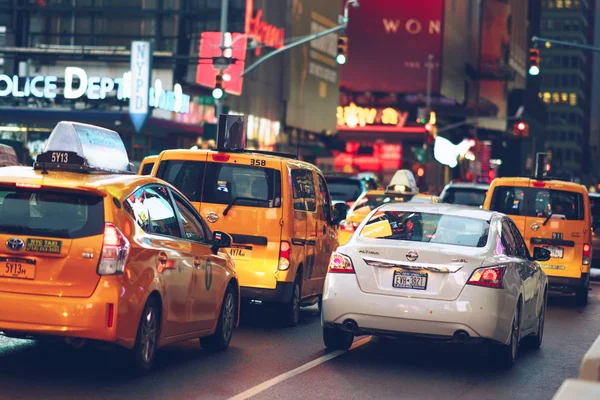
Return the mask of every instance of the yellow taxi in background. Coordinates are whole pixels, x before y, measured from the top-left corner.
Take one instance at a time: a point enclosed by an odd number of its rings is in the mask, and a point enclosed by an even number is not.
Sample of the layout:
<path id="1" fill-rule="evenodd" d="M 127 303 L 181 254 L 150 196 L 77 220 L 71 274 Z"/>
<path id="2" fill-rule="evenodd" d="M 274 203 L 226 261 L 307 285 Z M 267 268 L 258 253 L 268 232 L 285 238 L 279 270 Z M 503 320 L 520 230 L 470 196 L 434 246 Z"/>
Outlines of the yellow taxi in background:
<path id="1" fill-rule="evenodd" d="M 170 185 L 153 177 L 135 175 L 128 172 L 129 164 L 125 148 L 117 132 L 89 125 L 61 121 L 51 133 L 44 152 L 38 156 L 34 167 L 4 167 L 0 171 L 0 332 L 9 337 L 26 338 L 63 337 L 70 343 L 80 345 L 87 339 L 114 343 L 129 349 L 133 370 L 143 373 L 152 367 L 157 347 L 198 337 L 203 348 L 219 351 L 227 348 L 238 320 L 239 290 L 233 260 L 222 248 L 229 246 L 231 238 L 226 233 L 215 231 L 212 235 L 203 220 L 180 192 Z"/>
<path id="2" fill-rule="evenodd" d="M 157 155 L 151 155 L 153 156 L 148 156 L 143 159 L 140 165 L 138 173 L 140 175 L 150 175 L 154 166 L 155 162 L 158 157 Z"/>
<path id="3" fill-rule="evenodd" d="M 572 182 L 542 178 L 521 178 L 497 178 L 493 180 L 485 198 L 484 209 L 498 211 L 510 216 L 527 243 L 529 254 L 533 254 L 534 247 L 543 247 L 551 252 L 551 260 L 539 263 L 549 278 L 549 292 L 575 294 L 577 303 L 581 305 L 587 305 L 590 276 L 590 266 L 592 255 L 591 241 L 592 237 L 590 204 L 586 187 Z M 519 251 L 511 241 L 503 241 L 502 245 L 515 255 Z M 510 233 L 505 236 L 511 238 Z"/>
<path id="4" fill-rule="evenodd" d="M 409 200 L 409 202 L 416 203 L 432 204 L 436 204 L 439 203 L 439 197 L 437 196 L 426 193 L 418 193 Z"/>
<path id="5" fill-rule="evenodd" d="M 240 149 L 224 150 L 166 150 L 161 153 L 152 172 L 154 176 L 172 184 L 185 194 L 200 213 L 213 227 L 229 231 L 234 241 L 230 253 L 234 259 L 244 302 L 271 303 L 278 307 L 282 323 L 293 326 L 298 323 L 300 306 L 320 303 L 330 256 L 338 244 L 338 223 L 344 218 L 347 206 L 341 203 L 334 208 L 325 178 L 317 167 L 282 154 Z"/>

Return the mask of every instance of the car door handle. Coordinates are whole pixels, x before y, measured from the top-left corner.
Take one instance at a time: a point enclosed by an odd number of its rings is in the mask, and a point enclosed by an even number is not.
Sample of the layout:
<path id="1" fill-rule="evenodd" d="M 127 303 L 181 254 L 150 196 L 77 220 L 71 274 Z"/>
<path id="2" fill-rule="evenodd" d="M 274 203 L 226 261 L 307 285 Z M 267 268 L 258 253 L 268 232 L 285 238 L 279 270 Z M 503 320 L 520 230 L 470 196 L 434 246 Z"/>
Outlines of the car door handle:
<path id="1" fill-rule="evenodd" d="M 197 257 L 195 258 L 194 259 L 193 264 L 195 268 L 201 268 L 202 264 L 201 260 Z"/>

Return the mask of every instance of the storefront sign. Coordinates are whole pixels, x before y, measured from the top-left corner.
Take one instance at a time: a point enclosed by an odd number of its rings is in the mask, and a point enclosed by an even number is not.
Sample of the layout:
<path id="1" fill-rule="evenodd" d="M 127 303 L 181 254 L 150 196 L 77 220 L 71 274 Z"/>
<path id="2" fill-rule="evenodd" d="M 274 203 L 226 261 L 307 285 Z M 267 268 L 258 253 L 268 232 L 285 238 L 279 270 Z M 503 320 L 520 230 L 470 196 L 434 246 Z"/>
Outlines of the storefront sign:
<path id="1" fill-rule="evenodd" d="M 111 92 L 116 91 L 116 98 L 123 101 L 131 97 L 131 72 L 124 73 L 122 77 L 118 78 L 88 76 L 84 69 L 77 67 L 66 67 L 64 75 L 65 86 L 63 90 L 63 98 L 74 100 L 82 99 L 93 100 L 102 100 L 107 98 Z M 12 77 L 0 74 L 0 97 L 34 97 L 48 99 L 54 99 L 60 93 L 57 84 L 59 78 L 55 76 L 20 77 L 16 75 Z M 183 93 L 181 85 L 175 83 L 173 91 L 163 89 L 161 80 L 156 79 L 153 87 L 149 89 L 149 106 L 177 113 L 187 113 L 189 110 L 190 96 Z"/>
<path id="2" fill-rule="evenodd" d="M 264 46 L 272 48 L 280 48 L 284 46 L 285 32 L 285 28 L 279 28 L 273 25 L 267 23 L 262 20 L 263 12 L 262 10 L 257 10 L 256 15 L 254 15 L 254 0 L 246 0 L 246 7 L 245 33 L 256 41 L 258 45 L 254 53 L 258 56 L 261 52 L 261 48 Z"/>
<path id="3" fill-rule="evenodd" d="M 342 128 L 346 127 L 350 128 L 363 127 L 370 125 L 379 125 L 394 126 L 398 128 L 404 127 L 409 117 L 409 112 L 402 112 L 390 107 L 384 109 L 360 107 L 351 102 L 349 106 L 337 106 L 337 124 L 338 128 Z"/>

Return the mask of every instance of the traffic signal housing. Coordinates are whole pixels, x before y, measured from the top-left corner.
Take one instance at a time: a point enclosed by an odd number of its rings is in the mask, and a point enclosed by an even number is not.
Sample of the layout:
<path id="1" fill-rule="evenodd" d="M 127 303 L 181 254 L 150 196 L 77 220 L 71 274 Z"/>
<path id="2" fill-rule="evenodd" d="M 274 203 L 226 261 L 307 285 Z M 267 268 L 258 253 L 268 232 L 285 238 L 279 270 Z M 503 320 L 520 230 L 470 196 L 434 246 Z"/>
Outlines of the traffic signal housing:
<path id="1" fill-rule="evenodd" d="M 215 81 L 215 87 L 213 90 L 212 94 L 214 98 L 218 100 L 222 98 L 224 94 L 223 85 L 223 72 L 219 71 L 216 76 Z"/>
<path id="2" fill-rule="evenodd" d="M 540 50 L 537 48 L 531 48 L 529 52 L 529 74 L 533 76 L 537 76 L 539 74 L 540 70 Z"/>
<path id="3" fill-rule="evenodd" d="M 338 39 L 336 62 L 340 65 L 342 65 L 346 63 L 347 58 L 348 42 L 348 38 L 344 36 L 340 36 Z"/>

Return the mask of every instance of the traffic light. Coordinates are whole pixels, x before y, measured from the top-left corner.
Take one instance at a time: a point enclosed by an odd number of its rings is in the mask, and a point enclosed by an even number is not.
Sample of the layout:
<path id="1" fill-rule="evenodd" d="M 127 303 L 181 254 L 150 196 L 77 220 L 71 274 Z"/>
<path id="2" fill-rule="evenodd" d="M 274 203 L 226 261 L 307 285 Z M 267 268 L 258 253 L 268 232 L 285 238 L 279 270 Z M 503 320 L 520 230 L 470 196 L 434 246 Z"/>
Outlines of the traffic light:
<path id="1" fill-rule="evenodd" d="M 224 94 L 223 87 L 223 72 L 219 71 L 216 76 L 215 87 L 213 90 L 212 94 L 214 98 L 218 100 L 222 98 Z"/>
<path id="2" fill-rule="evenodd" d="M 529 74 L 533 76 L 537 76 L 539 74 L 540 70 L 540 50 L 536 48 L 531 48 L 529 52 Z"/>
<path id="3" fill-rule="evenodd" d="M 338 39 L 336 62 L 341 65 L 345 64 L 347 59 L 348 39 L 348 38 L 344 36 L 340 36 Z"/>
<path id="4" fill-rule="evenodd" d="M 529 136 L 529 126 L 526 122 L 520 121 L 516 123 L 515 123 L 513 127 L 513 135 L 519 137 L 525 137 Z"/>

